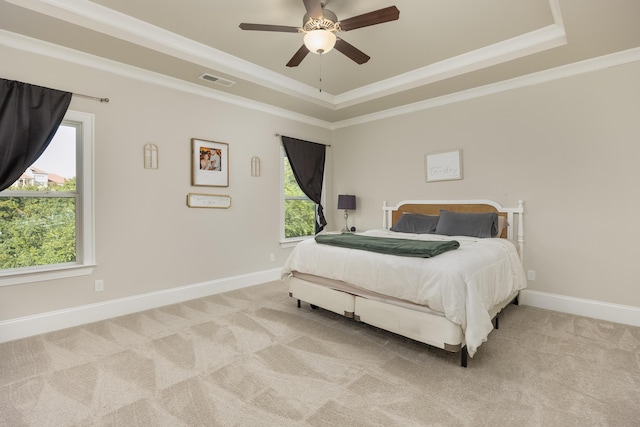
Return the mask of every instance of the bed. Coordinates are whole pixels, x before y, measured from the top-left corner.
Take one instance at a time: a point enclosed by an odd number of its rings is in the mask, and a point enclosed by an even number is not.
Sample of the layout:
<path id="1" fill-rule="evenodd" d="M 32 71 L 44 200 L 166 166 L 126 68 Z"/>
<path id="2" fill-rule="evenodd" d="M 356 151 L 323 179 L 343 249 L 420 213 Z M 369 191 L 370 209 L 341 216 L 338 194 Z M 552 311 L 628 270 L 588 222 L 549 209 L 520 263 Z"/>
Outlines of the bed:
<path id="1" fill-rule="evenodd" d="M 512 302 L 517 303 L 518 292 L 527 286 L 522 264 L 524 248 L 523 202 L 519 201 L 516 208 L 504 208 L 499 203 L 488 200 L 407 200 L 390 207 L 383 203 L 382 228 L 355 234 L 365 239 L 381 240 L 422 245 L 457 242 L 458 247 L 430 257 L 402 256 L 319 243 L 314 239 L 300 242 L 292 252 L 282 270 L 282 277 L 288 286 L 290 296 L 296 299 L 299 307 L 301 301 L 392 332 L 450 352 L 460 353 L 461 366 L 467 367 L 467 356 L 472 357 L 494 328 L 498 328 L 498 316 L 501 310 Z M 491 237 L 487 237 L 487 218 L 491 218 Z M 474 227 L 482 228 L 481 237 L 468 234 L 477 234 Z"/>

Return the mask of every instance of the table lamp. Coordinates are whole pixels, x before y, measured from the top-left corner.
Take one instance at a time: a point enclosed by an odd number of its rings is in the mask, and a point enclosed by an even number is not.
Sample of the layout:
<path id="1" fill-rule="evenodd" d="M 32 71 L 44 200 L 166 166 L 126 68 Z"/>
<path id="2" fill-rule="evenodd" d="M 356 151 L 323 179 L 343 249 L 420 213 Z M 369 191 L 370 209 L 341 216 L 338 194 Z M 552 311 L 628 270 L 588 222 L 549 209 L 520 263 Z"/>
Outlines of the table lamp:
<path id="1" fill-rule="evenodd" d="M 348 217 L 348 210 L 356 210 L 356 195 L 338 195 L 338 204 L 337 209 L 344 209 L 344 213 L 345 225 L 341 232 L 348 232 L 350 231 L 348 227 L 347 221 Z"/>

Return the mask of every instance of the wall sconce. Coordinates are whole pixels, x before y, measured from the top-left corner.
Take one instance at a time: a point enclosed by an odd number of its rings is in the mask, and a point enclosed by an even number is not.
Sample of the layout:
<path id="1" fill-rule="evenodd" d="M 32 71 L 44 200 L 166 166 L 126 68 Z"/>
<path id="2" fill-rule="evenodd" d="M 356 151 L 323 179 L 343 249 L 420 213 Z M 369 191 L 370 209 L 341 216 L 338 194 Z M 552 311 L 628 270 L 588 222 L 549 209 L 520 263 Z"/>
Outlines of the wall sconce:
<path id="1" fill-rule="evenodd" d="M 259 177 L 261 172 L 260 170 L 261 164 L 260 158 L 256 156 L 255 156 L 251 158 L 251 176 L 255 177 Z"/>
<path id="2" fill-rule="evenodd" d="M 144 169 L 158 169 L 158 147 L 154 144 L 148 143 L 144 145 Z"/>
<path id="3" fill-rule="evenodd" d="M 338 195 L 338 209 L 343 209 L 344 212 L 345 225 L 341 232 L 350 232 L 347 222 L 348 216 L 348 210 L 356 210 L 356 195 Z"/>

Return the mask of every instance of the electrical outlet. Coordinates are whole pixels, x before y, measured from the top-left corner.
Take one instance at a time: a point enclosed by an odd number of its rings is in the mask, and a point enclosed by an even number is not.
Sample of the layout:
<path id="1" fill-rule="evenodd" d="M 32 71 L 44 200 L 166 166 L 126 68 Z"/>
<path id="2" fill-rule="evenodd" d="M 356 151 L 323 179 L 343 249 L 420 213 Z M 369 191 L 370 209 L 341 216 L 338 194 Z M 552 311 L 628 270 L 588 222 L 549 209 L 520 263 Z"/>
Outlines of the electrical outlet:
<path id="1" fill-rule="evenodd" d="M 528 270 L 527 275 L 527 279 L 530 281 L 535 281 L 536 279 L 536 274 L 535 270 Z"/>
<path id="2" fill-rule="evenodd" d="M 104 291 L 104 280 L 95 280 L 95 292 L 100 292 Z"/>
<path id="3" fill-rule="evenodd" d="M 275 254 L 271 253 L 270 256 L 270 262 L 275 262 Z"/>

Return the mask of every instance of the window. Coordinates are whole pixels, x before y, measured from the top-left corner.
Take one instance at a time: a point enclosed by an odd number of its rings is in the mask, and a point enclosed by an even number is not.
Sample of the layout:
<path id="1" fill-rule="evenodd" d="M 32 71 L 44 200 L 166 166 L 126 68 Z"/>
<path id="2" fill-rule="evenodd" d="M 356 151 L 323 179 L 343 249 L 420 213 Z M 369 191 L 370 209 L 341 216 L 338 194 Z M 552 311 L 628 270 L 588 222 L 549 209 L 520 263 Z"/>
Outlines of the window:
<path id="1" fill-rule="evenodd" d="M 315 235 L 316 209 L 316 204 L 307 197 L 298 186 L 287 157 L 284 148 L 281 148 L 282 157 L 281 168 L 282 183 L 281 190 L 282 197 L 281 240 L 283 243 L 288 242 L 293 242 Z"/>
<path id="2" fill-rule="evenodd" d="M 39 159 L 34 162 L 12 186 L 0 193 L 0 285 L 7 285 L 89 274 L 94 264 L 93 219 L 93 115 L 68 110 L 53 140 Z"/>

